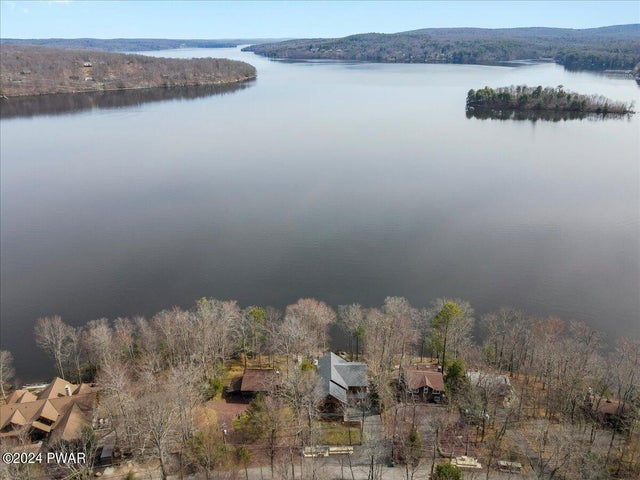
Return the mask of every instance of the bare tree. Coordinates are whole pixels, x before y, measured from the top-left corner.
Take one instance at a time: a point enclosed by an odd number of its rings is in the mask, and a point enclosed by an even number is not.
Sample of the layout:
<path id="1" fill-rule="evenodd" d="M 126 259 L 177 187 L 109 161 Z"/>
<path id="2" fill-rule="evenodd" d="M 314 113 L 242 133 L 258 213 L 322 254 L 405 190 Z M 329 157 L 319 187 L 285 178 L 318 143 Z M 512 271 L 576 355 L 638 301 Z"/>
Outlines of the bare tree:
<path id="1" fill-rule="evenodd" d="M 187 365 L 183 364 L 172 368 L 168 371 L 166 381 L 164 386 L 169 393 L 175 397 L 175 400 L 178 405 L 178 417 L 179 421 L 181 438 L 183 443 L 187 442 L 194 434 L 194 424 L 193 413 L 195 408 L 203 400 L 204 383 L 204 379 L 197 365 Z"/>
<path id="2" fill-rule="evenodd" d="M 285 316 L 289 318 L 297 320 L 312 336 L 314 351 L 305 352 L 310 356 L 315 356 L 319 350 L 324 351 L 326 350 L 327 333 L 329 325 L 335 322 L 336 316 L 335 312 L 325 303 L 312 298 L 299 299 L 295 304 L 287 306 Z"/>
<path id="3" fill-rule="evenodd" d="M 134 386 L 135 384 L 129 368 L 126 364 L 118 362 L 104 364 L 97 376 L 96 380 L 101 390 L 101 396 L 99 410 L 105 419 L 106 417 L 117 434 L 124 450 L 133 450 L 138 443 L 134 427 L 135 421 L 135 402 L 136 394 Z"/>
<path id="4" fill-rule="evenodd" d="M 49 450 L 61 455 L 62 460 L 60 463 L 48 465 L 49 468 L 53 470 L 51 473 L 54 478 L 60 478 L 63 474 L 64 478 L 79 480 L 88 480 L 94 477 L 93 463 L 97 449 L 97 444 L 95 435 L 91 426 L 84 426 L 81 431 L 79 439 L 70 441 L 61 440 L 50 446 Z M 79 455 L 84 457 L 85 461 L 78 461 Z"/>
<path id="5" fill-rule="evenodd" d="M 619 342 L 613 355 L 613 371 L 616 392 L 618 399 L 618 406 L 612 420 L 612 432 L 606 457 L 605 466 L 609 463 L 617 429 L 623 434 L 629 444 L 634 432 L 639 417 L 640 391 L 640 341 L 625 338 Z M 621 467 L 623 454 L 625 449 L 621 448 L 618 460 L 618 471 Z"/>
<path id="6" fill-rule="evenodd" d="M 155 334 L 156 343 L 150 345 L 151 349 L 158 353 L 162 353 L 162 356 L 165 360 L 167 366 L 174 366 L 180 363 L 189 362 L 194 352 L 200 352 L 198 346 L 192 343 L 194 337 L 201 342 L 207 341 L 200 336 L 199 331 L 194 335 L 195 328 L 190 324 L 190 314 L 178 308 L 174 308 L 170 310 L 166 310 L 155 315 L 150 322 Z"/>
<path id="7" fill-rule="evenodd" d="M 223 464 L 226 459 L 227 453 L 227 449 L 225 443 L 224 435 L 216 421 L 215 414 L 213 411 L 208 409 L 199 420 L 199 427 L 194 436 L 189 441 L 189 448 L 187 451 L 187 458 L 203 470 L 205 475 L 205 480 L 211 478 L 211 472 L 217 467 Z"/>
<path id="8" fill-rule="evenodd" d="M 394 331 L 394 327 L 390 317 L 386 315 L 378 309 L 368 309 L 366 317 L 365 342 L 365 354 L 368 361 L 368 366 L 370 374 L 373 391 L 373 395 L 378 397 L 380 405 L 387 407 L 393 403 L 394 395 L 390 388 L 390 385 L 394 368 L 394 352 L 395 336 L 399 333 Z"/>
<path id="9" fill-rule="evenodd" d="M 388 316 L 392 326 L 392 334 L 393 334 L 391 347 L 394 355 L 399 355 L 399 364 L 404 365 L 407 354 L 414 353 L 411 351 L 418 337 L 417 332 L 414 328 L 419 317 L 419 312 L 411 306 L 406 298 L 402 297 L 386 297 L 382 310 Z"/>
<path id="10" fill-rule="evenodd" d="M 488 361 L 501 371 L 506 370 L 513 374 L 519 367 L 522 362 L 517 354 L 523 354 L 526 350 L 526 335 L 528 331 L 527 318 L 521 311 L 508 307 L 503 307 L 496 311 L 485 315 L 481 319 L 483 330 L 487 335 L 485 342 L 485 353 Z"/>
<path id="11" fill-rule="evenodd" d="M 261 356 L 267 335 L 266 334 L 267 309 L 255 306 L 246 309 L 246 320 L 248 325 L 249 339 L 252 354 L 253 358 L 257 357 L 261 363 Z"/>
<path id="12" fill-rule="evenodd" d="M 133 361 L 135 357 L 136 353 L 135 341 L 134 334 L 135 330 L 133 322 L 128 318 L 118 318 L 114 320 L 114 341 L 120 355 L 127 359 L 129 361 Z"/>
<path id="13" fill-rule="evenodd" d="M 315 369 L 311 368 L 305 368 L 306 363 L 292 370 L 283 380 L 274 393 L 283 398 L 291 408 L 295 420 L 297 424 L 297 434 L 299 435 L 302 446 L 314 444 L 314 424 L 318 414 L 318 407 L 323 398 L 323 392 Z"/>
<path id="14" fill-rule="evenodd" d="M 286 316 L 283 321 L 271 328 L 271 333 L 273 349 L 286 357 L 287 373 L 289 370 L 289 363 L 290 357 L 298 357 L 314 351 L 316 345 L 311 334 L 305 325 L 295 316 Z"/>
<path id="15" fill-rule="evenodd" d="M 135 347 L 136 354 L 141 355 L 154 349 L 161 344 L 158 331 L 153 327 L 152 323 L 143 317 L 137 315 L 133 320 L 135 335 L 134 333 L 135 343 L 134 349 Z"/>
<path id="16" fill-rule="evenodd" d="M 71 336 L 71 327 L 63 322 L 60 316 L 56 316 L 39 318 L 36 323 L 35 328 L 35 338 L 37 345 L 47 353 L 53 357 L 56 367 L 61 378 L 65 378 L 64 365 L 69 353 L 68 347 Z"/>
<path id="17" fill-rule="evenodd" d="M 118 355 L 115 350 L 113 330 L 110 327 L 108 319 L 104 318 L 89 321 L 83 330 L 82 335 L 82 343 L 85 355 L 90 362 L 97 366 L 111 362 Z"/>
<path id="18" fill-rule="evenodd" d="M 82 365 L 83 356 L 82 341 L 81 343 L 83 327 L 79 327 L 75 328 L 71 327 L 69 331 L 68 356 L 70 367 L 75 370 L 76 379 L 78 383 L 83 382 Z"/>
<path id="19" fill-rule="evenodd" d="M 224 301 L 203 298 L 199 300 L 192 324 L 195 335 L 190 341 L 187 348 L 197 353 L 199 362 L 206 374 L 207 366 L 228 359 L 233 350 L 233 339 L 236 326 L 240 324 L 242 319 L 242 313 L 239 308 L 236 301 Z"/>
<path id="20" fill-rule="evenodd" d="M 570 465 L 576 449 L 576 438 L 571 425 L 565 424 L 553 424 L 547 421 L 545 421 L 539 426 L 535 440 L 534 450 L 537 456 L 537 474 L 538 478 L 547 478 L 551 479 L 557 477 L 562 478 L 564 472 Z"/>
<path id="21" fill-rule="evenodd" d="M 348 334 L 351 353 L 351 360 L 353 360 L 353 342 L 355 339 L 355 346 L 356 360 L 359 360 L 360 346 L 364 336 L 364 331 L 366 327 L 366 310 L 359 304 L 352 304 L 348 305 L 342 305 L 338 307 L 338 318 L 341 326 Z"/>
<path id="22" fill-rule="evenodd" d="M 168 475 L 168 457 L 169 447 L 175 440 L 180 428 L 180 415 L 181 405 L 177 396 L 170 392 L 158 390 L 154 384 L 153 390 L 148 390 L 137 399 L 135 411 L 135 425 L 139 437 L 145 439 L 151 444 L 154 455 L 159 459 L 162 479 L 166 479 Z"/>
<path id="23" fill-rule="evenodd" d="M 562 397 L 562 410 L 569 418 L 572 423 L 576 420 L 576 415 L 580 406 L 583 402 L 586 393 L 589 386 L 594 383 L 601 365 L 605 362 L 600 354 L 603 344 L 602 334 L 586 325 L 585 323 L 572 321 L 569 325 L 568 338 L 563 343 L 562 356 L 561 354 L 562 364 L 558 377 L 558 384 Z"/>
<path id="24" fill-rule="evenodd" d="M 417 428 L 415 425 L 412 425 L 408 434 L 396 435 L 394 439 L 394 446 L 397 450 L 398 459 L 404 463 L 405 467 L 405 476 L 406 480 L 413 480 L 419 469 L 424 466 L 424 462 L 426 456 L 423 443 Z"/>
<path id="25" fill-rule="evenodd" d="M 250 404 L 248 410 L 234 422 L 234 426 L 245 442 L 251 442 L 260 441 L 264 442 L 264 448 L 270 460 L 271 472 L 273 477 L 276 465 L 276 459 L 280 450 L 291 443 L 296 437 L 287 434 L 294 423 L 290 409 L 282 397 L 270 395 L 265 397 L 261 396 L 256 397 Z"/>
<path id="26" fill-rule="evenodd" d="M 6 397 L 5 386 L 6 385 L 11 383 L 15 374 L 15 371 L 13 367 L 13 358 L 12 354 L 8 351 L 4 350 L 0 350 L 0 392 L 4 400 L 6 401 Z"/>

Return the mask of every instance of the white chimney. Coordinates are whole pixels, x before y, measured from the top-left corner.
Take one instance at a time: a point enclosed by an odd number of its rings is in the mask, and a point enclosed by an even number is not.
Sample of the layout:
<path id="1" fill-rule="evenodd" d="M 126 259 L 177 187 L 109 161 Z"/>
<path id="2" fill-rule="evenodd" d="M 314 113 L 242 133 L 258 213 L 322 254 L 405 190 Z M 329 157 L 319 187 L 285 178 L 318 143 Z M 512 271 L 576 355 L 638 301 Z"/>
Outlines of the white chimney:
<path id="1" fill-rule="evenodd" d="M 65 387 L 65 391 L 67 396 L 72 396 L 71 386 L 68 383 Z"/>

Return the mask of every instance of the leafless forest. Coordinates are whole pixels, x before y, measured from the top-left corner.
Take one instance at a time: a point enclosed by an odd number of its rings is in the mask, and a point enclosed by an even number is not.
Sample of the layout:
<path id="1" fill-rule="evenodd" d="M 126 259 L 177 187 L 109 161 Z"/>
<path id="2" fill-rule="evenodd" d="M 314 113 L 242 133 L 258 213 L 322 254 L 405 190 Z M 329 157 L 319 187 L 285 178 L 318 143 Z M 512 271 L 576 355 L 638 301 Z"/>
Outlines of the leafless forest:
<path id="1" fill-rule="evenodd" d="M 140 465 L 153 461 L 162 475 L 198 473 L 209 478 L 243 478 L 258 467 L 274 478 L 338 478 L 320 461 L 302 460 L 301 450 L 321 444 L 354 445 L 354 454 L 340 465 L 343 478 L 352 478 L 354 465 L 365 465 L 371 479 L 384 477 L 383 472 L 395 471 L 404 478 L 450 478 L 442 465 L 455 455 L 471 455 L 482 463 L 482 469 L 465 478 L 500 478 L 496 462 L 506 460 L 522 464 L 522 472 L 509 478 L 554 479 L 633 479 L 640 474 L 640 433 L 638 426 L 640 399 L 640 340 L 625 337 L 608 346 L 602 334 L 584 323 L 533 316 L 509 307 L 475 318 L 470 304 L 460 299 L 437 299 L 427 308 L 415 308 L 403 297 L 388 297 L 378 309 L 355 304 L 340 306 L 336 311 L 317 299 L 301 299 L 283 311 L 253 306 L 242 308 L 236 302 L 202 298 L 192 310 L 171 309 L 147 318 L 98 319 L 74 328 L 55 315 L 37 320 L 35 342 L 50 355 L 59 376 L 70 380 L 94 382 L 100 387 L 98 416 L 110 419 L 109 428 L 117 433 L 119 453 Z M 349 340 L 343 358 L 367 363 L 369 375 L 368 396 L 356 404 L 343 405 L 345 422 L 322 422 L 321 400 L 314 360 L 331 348 L 330 331 Z M 240 409 L 232 422 L 224 419 L 224 390 L 230 379 L 248 366 L 277 369 L 279 381 Z M 446 392 L 442 403 L 421 403 L 399 380 L 399 372 L 418 364 L 436 367 L 443 372 Z M 3 397 L 9 392 L 14 378 L 10 352 L 2 352 L 0 374 Z M 38 465 L 4 466 L 6 478 L 38 478 Z M 382 427 L 375 433 L 369 428 L 373 419 Z M 90 467 L 78 475 L 90 475 Z"/>
<path id="2" fill-rule="evenodd" d="M 0 50 L 0 95 L 7 97 L 30 95 L 117 90 L 127 89 L 203 85 L 214 85 L 239 82 L 256 78 L 256 69 L 247 63 L 225 59 L 214 59 L 210 58 L 188 59 L 158 58 L 139 55 L 133 55 L 84 50 L 71 50 L 42 47 L 3 44 Z"/>

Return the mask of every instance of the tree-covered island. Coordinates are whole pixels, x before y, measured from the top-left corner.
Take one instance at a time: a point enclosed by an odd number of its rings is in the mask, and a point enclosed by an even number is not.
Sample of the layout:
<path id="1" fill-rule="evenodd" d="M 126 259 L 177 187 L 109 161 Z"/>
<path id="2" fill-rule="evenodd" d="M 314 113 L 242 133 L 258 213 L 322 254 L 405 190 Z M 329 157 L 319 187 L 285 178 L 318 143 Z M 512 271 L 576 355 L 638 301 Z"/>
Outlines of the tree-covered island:
<path id="1" fill-rule="evenodd" d="M 494 89 L 486 86 L 479 90 L 470 89 L 467 95 L 466 104 L 467 112 L 521 112 L 562 113 L 616 115 L 633 114 L 633 102 L 629 103 L 610 100 L 600 95 L 586 95 L 564 90 L 563 86 L 553 87 L 532 87 L 524 86 L 511 86 Z"/>
<path id="2" fill-rule="evenodd" d="M 95 51 L 57 49 L 35 46 L 3 44 L 0 53 L 0 95 L 7 97 L 61 93 L 69 93 L 182 86 L 219 85 L 237 83 L 256 78 L 256 69 L 251 65 L 243 62 L 224 59 L 205 58 L 189 59 L 159 58 L 146 56 Z"/>

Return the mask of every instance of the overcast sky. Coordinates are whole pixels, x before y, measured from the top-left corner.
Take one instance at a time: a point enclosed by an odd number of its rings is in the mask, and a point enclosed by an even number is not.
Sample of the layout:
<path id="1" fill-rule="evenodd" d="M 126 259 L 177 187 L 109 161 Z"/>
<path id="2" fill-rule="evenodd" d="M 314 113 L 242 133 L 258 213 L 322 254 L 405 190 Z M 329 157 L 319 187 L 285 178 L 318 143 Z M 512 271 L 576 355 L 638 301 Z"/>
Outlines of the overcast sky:
<path id="1" fill-rule="evenodd" d="M 640 23 L 640 1 L 558 1 L 430 2 L 411 1 L 407 2 L 363 1 L 348 2 L 330 1 L 233 2 L 193 1 L 18 1 L 0 0 L 0 35 L 4 38 L 71 38 L 84 37 L 107 38 L 201 38 L 334 37 L 367 32 L 389 33 L 429 27 L 485 27 L 490 28 L 532 26 L 583 28 L 632 23 Z"/>

